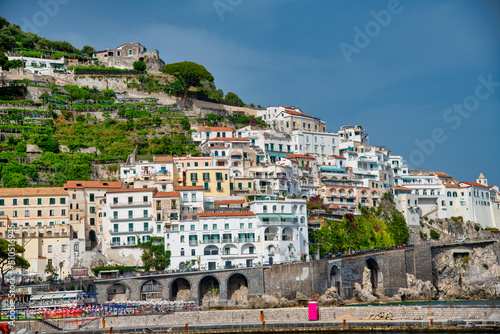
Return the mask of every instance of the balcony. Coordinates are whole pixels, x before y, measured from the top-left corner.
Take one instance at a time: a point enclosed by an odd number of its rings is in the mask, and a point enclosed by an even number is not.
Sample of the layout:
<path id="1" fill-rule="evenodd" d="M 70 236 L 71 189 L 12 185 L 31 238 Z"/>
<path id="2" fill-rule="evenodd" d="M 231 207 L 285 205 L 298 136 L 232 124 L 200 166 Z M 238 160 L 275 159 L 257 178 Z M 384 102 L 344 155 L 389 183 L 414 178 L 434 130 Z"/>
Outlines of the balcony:
<path id="1" fill-rule="evenodd" d="M 189 246 L 197 246 L 198 244 L 198 240 L 189 240 Z"/>
<path id="2" fill-rule="evenodd" d="M 110 208 L 129 207 L 139 207 L 146 206 L 150 207 L 151 206 L 151 202 L 149 201 L 143 202 L 145 201 L 135 201 L 133 202 L 126 202 L 110 203 Z"/>
<path id="3" fill-rule="evenodd" d="M 131 230 L 123 231 L 119 231 L 111 230 L 110 228 L 109 233 L 112 234 L 137 234 L 152 233 L 153 231 L 153 227 L 152 227 L 147 230 L 135 230 L 129 231 Z"/>
<path id="4" fill-rule="evenodd" d="M 145 220 L 149 220 L 153 219 L 153 215 L 149 215 L 145 217 L 144 216 L 132 217 L 114 217 L 110 218 L 111 223 L 112 222 L 117 221 L 130 221 Z"/>

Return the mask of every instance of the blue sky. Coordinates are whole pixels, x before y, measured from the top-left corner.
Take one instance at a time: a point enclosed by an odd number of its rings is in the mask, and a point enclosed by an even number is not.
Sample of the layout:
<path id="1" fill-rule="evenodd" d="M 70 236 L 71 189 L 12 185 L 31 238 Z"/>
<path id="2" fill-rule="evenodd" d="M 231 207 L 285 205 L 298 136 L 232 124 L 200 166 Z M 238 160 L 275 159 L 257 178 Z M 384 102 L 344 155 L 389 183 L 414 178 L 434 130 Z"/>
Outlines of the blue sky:
<path id="1" fill-rule="evenodd" d="M 2 0 L 0 4 L 0 15 L 28 30 L 53 40 L 66 40 L 78 47 L 88 44 L 99 50 L 110 48 L 129 42 L 140 42 L 150 49 L 158 49 L 163 60 L 167 63 L 189 60 L 202 64 L 213 74 L 218 88 L 236 93 L 247 103 L 251 102 L 265 106 L 282 104 L 299 107 L 306 113 L 319 117 L 327 122 L 329 131 L 337 131 L 341 124 L 361 124 L 368 130 L 371 144 L 388 146 L 394 154 L 403 155 L 413 169 L 444 171 L 461 181 L 473 181 L 482 171 L 492 184 L 500 185 L 500 38 L 500 3 L 496 1 L 438 1 L 339 1 L 325 0 L 309 1 L 287 0 L 216 0 L 106 1 L 48 0 L 34 1 Z M 461 113 L 453 111 L 454 105 L 465 104 Z"/>

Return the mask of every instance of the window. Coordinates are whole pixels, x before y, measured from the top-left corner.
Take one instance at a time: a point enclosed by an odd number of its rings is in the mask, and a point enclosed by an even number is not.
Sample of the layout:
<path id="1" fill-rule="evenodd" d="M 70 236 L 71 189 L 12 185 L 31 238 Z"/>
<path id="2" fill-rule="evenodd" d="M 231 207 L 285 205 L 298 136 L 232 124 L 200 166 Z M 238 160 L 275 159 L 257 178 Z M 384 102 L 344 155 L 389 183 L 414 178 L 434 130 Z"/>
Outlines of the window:
<path id="1" fill-rule="evenodd" d="M 184 227 L 185 229 L 184 225 L 180 225 L 180 231 L 184 231 Z"/>
<path id="2" fill-rule="evenodd" d="M 50 221 L 49 224 L 49 226 L 54 226 L 55 224 L 55 222 L 54 221 Z"/>
<path id="3" fill-rule="evenodd" d="M 119 246 L 121 241 L 120 238 L 121 237 L 114 237 L 113 236 L 111 245 L 114 246 Z"/>
<path id="4" fill-rule="evenodd" d="M 134 224 L 133 223 L 129 223 L 128 226 L 128 228 L 129 232 L 135 231 L 134 230 Z"/>
<path id="5" fill-rule="evenodd" d="M 13 211 L 13 217 L 17 217 L 18 215 L 17 216 L 17 211 Z"/>
<path id="6" fill-rule="evenodd" d="M 118 231 L 119 233 L 119 225 L 118 224 L 114 224 L 113 227 L 113 232 L 117 233 Z"/>
<path id="7" fill-rule="evenodd" d="M 143 202 L 148 202 L 148 196 L 143 196 Z"/>
<path id="8" fill-rule="evenodd" d="M 185 236 L 183 235 L 181 235 L 180 240 L 181 243 L 184 243 L 185 241 Z"/>
<path id="9" fill-rule="evenodd" d="M 148 222 L 144 222 L 143 228 L 144 226 L 144 231 L 148 231 L 149 229 L 149 223 Z"/>
<path id="10" fill-rule="evenodd" d="M 217 224 L 213 224 L 213 230 L 217 230 Z"/>
<path id="11" fill-rule="evenodd" d="M 191 255 L 194 256 L 196 255 L 196 253 L 195 249 L 191 249 Z"/>
<path id="12" fill-rule="evenodd" d="M 117 204 L 118 203 L 118 199 L 119 198 L 115 197 L 113 199 L 113 204 Z"/>
<path id="13" fill-rule="evenodd" d="M 66 209 L 62 209 L 61 212 L 61 216 L 65 216 L 66 214 Z"/>
<path id="14" fill-rule="evenodd" d="M 195 231 L 195 225 L 190 225 L 190 229 L 191 231 Z"/>
<path id="15" fill-rule="evenodd" d="M 132 52 L 134 51 L 130 50 L 129 51 L 129 55 L 132 55 Z"/>
<path id="16" fill-rule="evenodd" d="M 244 223 L 240 223 L 240 229 L 244 229 Z"/>
<path id="17" fill-rule="evenodd" d="M 79 244 L 78 243 L 74 245 L 74 251 L 78 252 L 79 250 Z"/>
<path id="18" fill-rule="evenodd" d="M 127 244 L 130 245 L 134 245 L 136 244 L 135 237 L 136 236 L 131 236 L 127 237 Z"/>
<path id="19" fill-rule="evenodd" d="M 209 162 L 205 162 L 205 166 L 209 166 Z"/>
<path id="20" fill-rule="evenodd" d="M 180 253 L 181 256 L 184 256 L 185 254 L 184 248 L 181 248 Z"/>
<path id="21" fill-rule="evenodd" d="M 221 182 L 217 182 L 217 190 L 220 191 L 222 190 L 222 183 Z"/>
<path id="22" fill-rule="evenodd" d="M 5 200 L 4 199 L 0 199 L 0 206 L 4 206 L 5 204 Z"/>
<path id="23" fill-rule="evenodd" d="M 91 226 L 94 226 L 95 224 L 95 218 L 90 218 L 90 222 L 89 222 Z"/>
<path id="24" fill-rule="evenodd" d="M 131 203 L 133 203 L 133 197 L 128 197 L 128 201 L 129 205 Z"/>
<path id="25" fill-rule="evenodd" d="M 191 181 L 197 181 L 198 180 L 197 177 L 197 173 L 191 173 Z"/>
<path id="26" fill-rule="evenodd" d="M 64 198 L 60 198 L 60 204 L 66 204 L 66 199 Z"/>
<path id="27" fill-rule="evenodd" d="M 24 205 L 29 205 L 29 199 L 24 199 L 23 202 Z"/>
<path id="28" fill-rule="evenodd" d="M 13 199 L 13 205 L 17 205 L 18 204 L 17 199 Z"/>
<path id="29" fill-rule="evenodd" d="M 203 226 L 203 230 L 208 230 L 208 224 L 204 224 Z"/>
<path id="30" fill-rule="evenodd" d="M 89 213 L 91 214 L 95 214 L 96 212 L 95 207 L 94 206 L 90 206 L 89 209 Z"/>
<path id="31" fill-rule="evenodd" d="M 66 248 L 67 246 L 66 245 L 62 245 L 61 248 L 61 252 L 66 252 Z"/>
<path id="32" fill-rule="evenodd" d="M 95 200 L 95 195 L 92 193 L 90 193 L 89 196 L 89 200 L 90 202 L 94 202 Z"/>
<path id="33" fill-rule="evenodd" d="M 54 198 L 50 198 L 49 200 L 49 204 L 52 204 L 50 205 L 56 204 L 56 199 Z"/>
<path id="34" fill-rule="evenodd" d="M 118 211 L 113 211 L 113 219 L 118 219 Z"/>
<path id="35" fill-rule="evenodd" d="M 210 179 L 210 173 L 203 173 L 203 180 L 205 181 L 209 181 Z"/>
<path id="36" fill-rule="evenodd" d="M 143 210 L 143 217 L 146 218 L 148 217 L 148 210 Z"/>
<path id="37" fill-rule="evenodd" d="M 206 182 L 204 184 L 204 189 L 205 191 L 209 191 L 209 184 L 210 183 Z"/>
<path id="38" fill-rule="evenodd" d="M 191 199 L 194 203 L 196 200 L 196 193 L 192 193 L 192 199 Z"/>
<path id="39" fill-rule="evenodd" d="M 252 223 L 248 223 L 248 228 L 251 229 L 252 229 L 253 225 Z"/>
<path id="40" fill-rule="evenodd" d="M 220 181 L 224 180 L 223 179 L 222 173 L 218 172 L 217 174 L 216 172 L 216 180 Z"/>
<path id="41" fill-rule="evenodd" d="M 54 216 L 54 210 L 49 210 L 49 216 Z"/>
<path id="42" fill-rule="evenodd" d="M 130 210 L 128 212 L 128 218 L 131 219 L 133 218 L 133 212 L 134 211 Z"/>
<path id="43" fill-rule="evenodd" d="M 30 215 L 30 214 L 29 210 L 25 210 L 25 217 L 29 217 Z M 51 211 L 53 211 L 52 209 Z"/>
<path id="44" fill-rule="evenodd" d="M 194 166 L 197 167 L 198 167 L 198 162 L 194 162 Z"/>
<path id="45" fill-rule="evenodd" d="M 187 202 L 188 200 L 188 196 L 185 192 L 185 194 L 183 194 L 183 201 Z"/>
<path id="46" fill-rule="evenodd" d="M 190 167 L 190 163 L 188 161 L 187 166 L 188 167 Z"/>

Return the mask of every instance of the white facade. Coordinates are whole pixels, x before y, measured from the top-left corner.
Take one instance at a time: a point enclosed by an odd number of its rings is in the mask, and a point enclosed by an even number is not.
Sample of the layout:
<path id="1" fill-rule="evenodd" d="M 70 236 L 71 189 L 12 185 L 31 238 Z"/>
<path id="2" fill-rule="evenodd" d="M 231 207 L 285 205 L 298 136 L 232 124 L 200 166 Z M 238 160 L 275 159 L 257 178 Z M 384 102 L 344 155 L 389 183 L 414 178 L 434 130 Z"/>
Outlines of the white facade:
<path id="1" fill-rule="evenodd" d="M 54 71 L 52 70 L 61 68 L 65 63 L 64 57 L 57 59 L 36 58 L 32 57 L 12 56 L 8 56 L 9 61 L 12 60 L 19 60 L 23 61 L 24 65 L 24 70 L 32 74 L 39 75 L 52 75 Z"/>
<path id="2" fill-rule="evenodd" d="M 171 269 L 186 268 L 189 262 L 200 261 L 200 269 L 218 269 L 236 266 L 241 267 L 249 267 L 272 263 L 288 263 L 307 259 L 308 249 L 308 232 L 306 202 L 302 200 L 289 200 L 285 201 L 256 201 L 250 203 L 250 212 L 205 213 L 199 215 L 199 221 L 181 222 L 179 231 L 166 233 L 166 249 L 171 251 Z"/>
<path id="3" fill-rule="evenodd" d="M 304 131 L 300 130 L 292 131 L 291 137 L 292 139 L 293 150 L 295 154 L 308 154 L 314 156 L 319 163 L 327 162 L 329 155 L 339 155 L 339 138 L 336 133 Z"/>
<path id="4" fill-rule="evenodd" d="M 201 126 L 193 128 L 194 132 L 192 132 L 192 137 L 194 142 L 200 144 L 205 142 L 211 139 L 220 138 L 226 138 L 232 137 L 232 129 L 227 127 L 208 127 Z"/>
<path id="5" fill-rule="evenodd" d="M 160 230 L 158 230 L 154 217 L 153 197 L 156 192 L 156 188 L 150 188 L 138 189 L 128 188 L 130 189 L 114 190 L 107 191 L 106 202 L 103 207 L 103 241 L 102 250 L 103 254 L 115 262 L 130 265 L 141 265 L 141 256 L 144 251 L 136 246 L 141 242 L 146 242 L 150 240 L 152 236 L 163 237 L 163 230 L 160 222 Z"/>

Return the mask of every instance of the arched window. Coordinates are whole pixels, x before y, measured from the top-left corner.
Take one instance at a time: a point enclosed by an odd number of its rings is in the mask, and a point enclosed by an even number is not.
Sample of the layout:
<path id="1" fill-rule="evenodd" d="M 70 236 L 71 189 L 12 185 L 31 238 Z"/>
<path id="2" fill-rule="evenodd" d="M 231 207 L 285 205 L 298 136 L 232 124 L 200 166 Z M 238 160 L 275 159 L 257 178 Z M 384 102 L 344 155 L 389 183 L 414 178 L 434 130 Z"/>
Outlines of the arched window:
<path id="1" fill-rule="evenodd" d="M 218 151 L 215 151 L 214 154 L 216 156 L 218 156 Z"/>
<path id="2" fill-rule="evenodd" d="M 457 192 L 453 192 L 453 197 L 457 197 Z"/>
<path id="3" fill-rule="evenodd" d="M 284 213 L 285 206 L 283 204 L 281 207 L 281 213 Z"/>
<path id="4" fill-rule="evenodd" d="M 266 213 L 267 213 L 267 205 L 264 205 L 263 208 L 263 212 Z"/>
<path id="5" fill-rule="evenodd" d="M 292 213 L 294 213 L 294 215 L 297 211 L 297 205 L 293 205 L 292 209 Z"/>
<path id="6" fill-rule="evenodd" d="M 185 237 L 183 234 L 180 238 L 180 242 L 185 242 Z"/>
<path id="7" fill-rule="evenodd" d="M 222 151 L 221 155 L 224 156 L 226 155 L 226 152 L 224 151 Z"/>
<path id="8" fill-rule="evenodd" d="M 273 205 L 273 213 L 276 213 L 277 211 L 277 206 L 275 205 Z"/>
<path id="9" fill-rule="evenodd" d="M 303 224 L 305 223 L 305 217 L 301 217 L 300 219 L 300 223 Z"/>
<path id="10" fill-rule="evenodd" d="M 180 256 L 184 256 L 185 254 L 184 248 L 181 248 L 180 252 Z"/>
<path id="11" fill-rule="evenodd" d="M 449 190 L 447 193 L 447 197 L 451 197 L 451 193 Z"/>
<path id="12" fill-rule="evenodd" d="M 442 206 L 446 206 L 444 199 L 442 202 Z"/>
<path id="13" fill-rule="evenodd" d="M 167 248 L 165 249 L 170 250 L 170 242 L 169 244 L 168 242 L 167 247 Z"/>
<path id="14" fill-rule="evenodd" d="M 304 209 L 305 207 L 306 206 L 302 205 L 300 207 L 300 213 L 304 213 Z"/>

